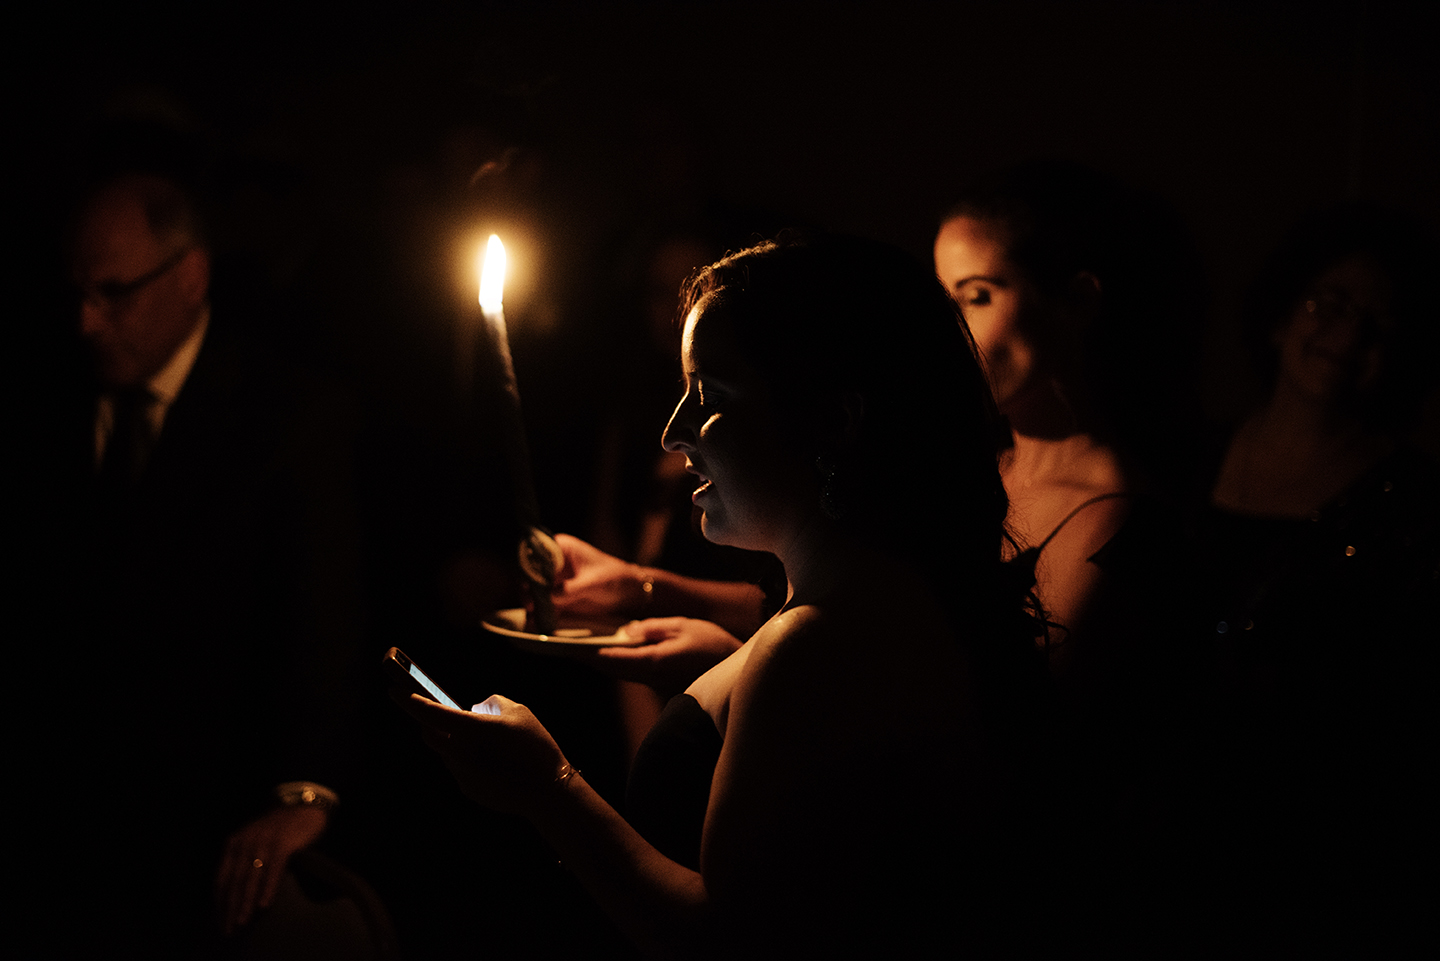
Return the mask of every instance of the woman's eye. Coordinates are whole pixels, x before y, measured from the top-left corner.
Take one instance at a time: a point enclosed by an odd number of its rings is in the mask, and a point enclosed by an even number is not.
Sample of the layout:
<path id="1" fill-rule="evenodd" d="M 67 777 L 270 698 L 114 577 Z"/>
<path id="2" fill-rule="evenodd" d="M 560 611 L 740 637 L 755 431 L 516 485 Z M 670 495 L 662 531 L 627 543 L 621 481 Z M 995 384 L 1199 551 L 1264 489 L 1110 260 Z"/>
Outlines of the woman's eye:
<path id="1" fill-rule="evenodd" d="M 969 291 L 963 295 L 962 302 L 964 306 L 983 306 L 991 304 L 990 290 L 982 288 L 976 288 Z"/>

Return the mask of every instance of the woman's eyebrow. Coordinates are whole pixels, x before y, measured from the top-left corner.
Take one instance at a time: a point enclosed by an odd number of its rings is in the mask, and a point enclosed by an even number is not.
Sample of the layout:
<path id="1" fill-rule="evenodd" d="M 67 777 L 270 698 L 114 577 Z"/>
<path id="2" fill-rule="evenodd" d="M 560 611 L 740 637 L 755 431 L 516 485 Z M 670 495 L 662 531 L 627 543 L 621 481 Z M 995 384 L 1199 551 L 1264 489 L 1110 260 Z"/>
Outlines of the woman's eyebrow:
<path id="1" fill-rule="evenodd" d="M 1005 280 L 999 277 L 988 275 L 977 274 L 968 276 L 957 281 L 952 285 L 957 289 L 973 282 L 985 282 L 1001 288 L 1009 287 Z"/>

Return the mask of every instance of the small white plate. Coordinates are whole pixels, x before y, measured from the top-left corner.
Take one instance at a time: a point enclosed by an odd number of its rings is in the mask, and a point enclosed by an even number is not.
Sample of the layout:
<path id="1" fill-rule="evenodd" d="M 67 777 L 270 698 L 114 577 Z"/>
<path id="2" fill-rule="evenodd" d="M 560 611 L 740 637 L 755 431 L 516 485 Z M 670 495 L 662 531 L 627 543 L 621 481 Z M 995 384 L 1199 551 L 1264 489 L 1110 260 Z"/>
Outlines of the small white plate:
<path id="1" fill-rule="evenodd" d="M 528 616 L 525 607 L 494 611 L 482 618 L 482 627 L 487 631 L 506 639 L 519 648 L 540 652 L 562 648 L 574 648 L 620 646 L 634 646 L 642 643 L 642 639 L 633 638 L 621 628 L 615 628 L 613 624 L 604 625 L 597 622 L 584 627 L 577 621 L 570 626 L 558 627 L 554 634 L 548 635 L 523 631 Z"/>

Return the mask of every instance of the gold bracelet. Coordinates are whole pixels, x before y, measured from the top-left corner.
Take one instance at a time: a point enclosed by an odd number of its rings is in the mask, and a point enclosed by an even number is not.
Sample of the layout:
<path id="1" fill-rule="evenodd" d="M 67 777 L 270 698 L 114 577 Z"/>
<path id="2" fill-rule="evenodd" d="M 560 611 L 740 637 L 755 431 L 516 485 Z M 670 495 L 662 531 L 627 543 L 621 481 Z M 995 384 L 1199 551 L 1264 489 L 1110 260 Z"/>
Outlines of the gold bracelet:
<path id="1" fill-rule="evenodd" d="M 566 781 L 573 777 L 581 774 L 581 771 L 566 761 L 563 766 L 560 772 L 554 779 L 554 783 L 558 784 Z"/>

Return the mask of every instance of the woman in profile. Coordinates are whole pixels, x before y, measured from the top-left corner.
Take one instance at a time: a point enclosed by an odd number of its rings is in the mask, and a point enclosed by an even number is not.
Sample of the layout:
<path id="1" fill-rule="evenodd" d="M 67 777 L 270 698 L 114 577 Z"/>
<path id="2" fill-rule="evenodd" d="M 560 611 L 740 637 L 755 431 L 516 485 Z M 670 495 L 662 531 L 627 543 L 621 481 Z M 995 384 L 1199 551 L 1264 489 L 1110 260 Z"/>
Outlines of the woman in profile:
<path id="1" fill-rule="evenodd" d="M 773 553 L 784 563 L 789 600 L 746 644 L 673 700 L 637 756 L 626 820 L 592 790 L 529 710 L 497 694 L 468 714 L 413 697 L 405 704 L 468 793 L 483 804 L 526 815 L 613 918 L 649 953 L 663 957 L 912 956 L 1027 936 L 1029 927 L 1010 924 L 1034 897 L 1027 843 L 1038 831 L 1020 812 L 1034 755 L 1030 732 L 1040 719 L 1034 621 L 997 557 L 1008 504 L 996 465 L 996 426 L 988 389 L 954 305 L 926 269 L 881 244 L 828 239 L 761 244 L 704 269 L 686 286 L 682 356 L 685 392 L 663 435 L 664 447 L 686 455 L 708 540 Z"/>

